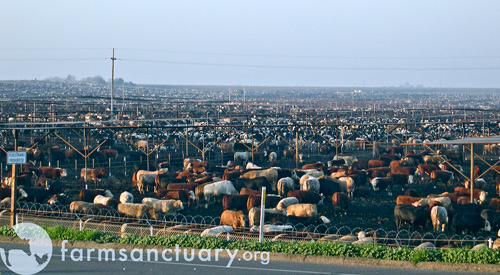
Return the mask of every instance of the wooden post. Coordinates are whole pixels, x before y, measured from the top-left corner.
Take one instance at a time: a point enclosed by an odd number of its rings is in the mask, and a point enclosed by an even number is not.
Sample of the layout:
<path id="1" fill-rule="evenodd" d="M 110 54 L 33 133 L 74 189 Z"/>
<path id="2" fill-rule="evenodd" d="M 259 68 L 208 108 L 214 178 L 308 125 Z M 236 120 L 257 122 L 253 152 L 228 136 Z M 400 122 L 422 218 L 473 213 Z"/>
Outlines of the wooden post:
<path id="1" fill-rule="evenodd" d="M 15 225 L 16 223 L 16 208 L 17 192 L 16 188 L 17 178 L 17 168 L 15 164 L 13 164 L 12 167 L 12 176 L 13 180 L 11 184 L 11 204 L 10 223 L 11 227 Z"/>
<path id="2" fill-rule="evenodd" d="M 10 225 L 11 227 L 15 225 L 16 223 L 16 210 L 17 192 L 16 188 L 17 189 L 16 185 L 17 181 L 17 168 L 15 164 L 12 164 L 12 176 L 13 180 L 11 184 L 11 204 L 10 221 Z M 17 151 L 17 147 L 18 131 L 14 129 L 14 138 L 15 136 L 14 143 L 14 150 Z"/>

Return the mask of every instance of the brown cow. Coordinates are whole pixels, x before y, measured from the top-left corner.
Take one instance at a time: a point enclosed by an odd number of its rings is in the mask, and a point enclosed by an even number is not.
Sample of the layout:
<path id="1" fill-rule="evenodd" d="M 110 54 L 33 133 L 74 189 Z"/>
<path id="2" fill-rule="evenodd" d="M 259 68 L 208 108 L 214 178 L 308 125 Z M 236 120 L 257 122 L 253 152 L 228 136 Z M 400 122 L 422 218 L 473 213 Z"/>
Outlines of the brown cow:
<path id="1" fill-rule="evenodd" d="M 211 182 L 213 181 L 213 177 L 208 175 L 200 178 L 195 179 L 194 182 L 194 183 L 199 184 L 208 183 L 206 182 Z"/>
<path id="2" fill-rule="evenodd" d="M 353 174 L 355 174 L 359 176 L 359 180 L 360 186 L 364 186 L 368 181 L 368 174 L 366 171 L 362 170 L 349 169 L 348 172 L 348 176 L 352 177 Z"/>
<path id="3" fill-rule="evenodd" d="M 42 176 L 37 179 L 36 178 L 35 185 L 35 186 L 40 187 L 42 187 L 47 188 L 48 184 L 47 183 L 51 182 L 54 180 L 45 177 L 43 176 Z"/>
<path id="4" fill-rule="evenodd" d="M 188 165 L 187 169 L 190 170 L 195 173 L 201 173 L 205 172 L 207 168 L 209 165 L 208 161 L 193 161 L 195 162 L 191 162 L 190 165 Z"/>
<path id="5" fill-rule="evenodd" d="M 337 192 L 333 194 L 332 199 L 333 211 L 342 214 L 347 214 L 347 212 L 346 211 L 349 205 L 349 199 L 347 195 L 345 193 L 341 192 Z"/>
<path id="6" fill-rule="evenodd" d="M 370 168 L 383 167 L 388 166 L 386 162 L 382 160 L 369 160 L 368 163 L 368 167 Z"/>
<path id="7" fill-rule="evenodd" d="M 389 167 L 391 168 L 391 172 L 393 168 L 401 166 L 401 162 L 404 160 L 394 160 L 390 162 Z"/>
<path id="8" fill-rule="evenodd" d="M 93 181 L 95 186 L 96 188 L 99 182 L 100 183 L 102 176 L 103 178 L 106 174 L 105 170 L 101 168 L 86 168 L 88 169 L 82 168 L 81 171 L 80 179 L 80 183 L 83 184 L 83 182 L 89 181 Z"/>
<path id="9" fill-rule="evenodd" d="M 222 200 L 223 210 L 246 210 L 247 208 L 247 203 L 249 195 L 224 195 L 223 199 Z"/>
<path id="10" fill-rule="evenodd" d="M 473 169 L 473 172 L 474 178 L 478 178 L 482 172 L 482 170 L 479 166 L 475 165 Z"/>
<path id="11" fill-rule="evenodd" d="M 376 167 L 374 168 L 370 168 L 366 170 L 367 174 L 369 179 L 372 179 L 376 177 L 384 177 L 390 172 L 390 168 L 388 167 Z"/>
<path id="12" fill-rule="evenodd" d="M 27 186 L 31 186 L 35 185 L 36 187 L 36 181 L 34 181 L 32 172 L 20 172 L 17 176 L 17 180 L 16 182 L 17 186 L 22 186 L 20 185 Z M 11 175 L 11 171 L 9 171 L 9 173 L 8 177 L 6 177 L 2 183 L 2 187 L 9 187 L 12 185 L 13 179 Z M 45 184 L 44 186 L 41 187 L 45 187 Z"/>
<path id="13" fill-rule="evenodd" d="M 74 159 L 77 153 L 72 149 L 66 149 L 64 152 L 65 158 L 68 163 L 69 161 Z"/>
<path id="14" fill-rule="evenodd" d="M 183 202 L 183 203 L 187 203 L 188 207 L 192 205 L 190 204 L 196 200 L 194 193 L 194 191 L 189 191 L 184 189 L 178 190 L 159 189 L 161 190 L 157 192 L 157 195 L 158 199 L 163 200 L 170 200 L 168 199 L 179 200 Z"/>
<path id="15" fill-rule="evenodd" d="M 430 177 L 430 173 L 435 170 L 440 170 L 439 166 L 431 164 L 419 164 L 418 167 L 418 171 L 421 177 L 422 182 L 424 180 L 424 176 L 426 175 Z"/>
<path id="16" fill-rule="evenodd" d="M 396 199 L 396 204 L 406 204 L 410 205 L 422 199 L 421 197 L 416 197 L 408 196 L 399 195 Z"/>
<path id="17" fill-rule="evenodd" d="M 471 193 L 470 189 L 464 188 L 466 187 L 455 187 L 454 192 L 454 194 L 456 194 L 460 196 L 469 196 L 469 198 Z M 479 189 L 474 189 L 474 199 L 479 200 L 481 192 L 485 192 Z"/>
<path id="18" fill-rule="evenodd" d="M 114 149 L 102 149 L 104 150 L 100 150 L 99 152 L 103 158 L 107 159 L 110 158 L 115 158 L 115 160 L 118 156 L 118 151 Z"/>
<path id="19" fill-rule="evenodd" d="M 229 180 L 231 181 L 240 177 L 242 173 L 240 170 L 234 170 L 225 172 L 224 173 L 222 177 L 222 180 Z"/>
<path id="20" fill-rule="evenodd" d="M 199 184 L 193 183 L 171 183 L 167 185 L 167 189 L 170 190 L 183 190 L 194 191 L 195 189 Z"/>
<path id="21" fill-rule="evenodd" d="M 265 207 L 268 208 L 275 208 L 279 202 L 282 198 L 281 196 L 272 195 L 268 195 L 265 199 Z M 249 210 L 253 208 L 254 207 L 260 207 L 261 203 L 261 196 L 254 196 L 250 195 L 247 200 L 247 209 Z"/>
<path id="22" fill-rule="evenodd" d="M 194 176 L 195 175 L 191 172 L 187 170 L 183 170 L 185 171 L 179 171 L 177 174 L 176 179 L 187 181 L 187 179 Z"/>
<path id="23" fill-rule="evenodd" d="M 301 169 L 303 170 L 308 169 L 315 169 L 323 171 L 325 166 L 324 163 L 320 162 L 315 162 L 317 163 L 304 164 Z"/>
<path id="24" fill-rule="evenodd" d="M 496 211 L 500 211 L 500 198 L 493 198 L 489 201 L 488 206 L 488 208 Z"/>
<path id="25" fill-rule="evenodd" d="M 231 226 L 236 229 L 236 228 L 240 228 L 245 227 L 247 219 L 247 218 L 243 213 L 242 211 L 238 211 L 226 210 L 221 214 L 220 221 L 220 225 L 227 225 Z"/>
<path id="26" fill-rule="evenodd" d="M 42 175 L 53 180 L 57 180 L 61 178 L 62 177 L 66 177 L 67 175 L 66 169 L 57 168 L 49 167 L 39 167 L 38 169 L 40 170 L 41 174 Z"/>
<path id="27" fill-rule="evenodd" d="M 240 189 L 240 195 L 250 195 L 257 196 L 261 195 L 261 191 L 248 189 L 244 187 Z"/>
<path id="28" fill-rule="evenodd" d="M 303 203 L 318 204 L 322 202 L 323 198 L 317 193 L 312 191 L 298 190 L 291 190 L 287 192 L 287 197 L 295 197 L 298 199 L 299 203 Z"/>
<path id="29" fill-rule="evenodd" d="M 453 179 L 454 181 L 454 176 L 453 172 L 450 171 L 434 170 L 430 172 L 430 178 L 432 181 L 434 188 L 436 188 L 437 183 L 440 182 L 444 183 L 446 189 L 448 183 L 452 183 Z"/>

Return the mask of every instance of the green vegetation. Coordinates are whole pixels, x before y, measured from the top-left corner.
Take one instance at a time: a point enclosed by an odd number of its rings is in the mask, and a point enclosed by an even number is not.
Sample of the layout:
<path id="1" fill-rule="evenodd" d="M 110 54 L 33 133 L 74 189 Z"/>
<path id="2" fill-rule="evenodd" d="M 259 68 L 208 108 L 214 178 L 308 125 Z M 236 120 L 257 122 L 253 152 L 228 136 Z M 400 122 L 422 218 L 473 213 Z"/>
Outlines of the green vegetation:
<path id="1" fill-rule="evenodd" d="M 110 234 L 88 229 L 81 231 L 71 229 L 61 226 L 44 228 L 52 239 L 90 241 L 101 243 L 114 243 L 131 244 L 173 246 L 212 249 L 219 248 L 223 249 L 261 251 L 308 255 L 315 255 L 341 257 L 369 258 L 402 261 L 407 261 L 415 263 L 427 261 L 459 263 L 500 264 L 500 250 L 484 249 L 474 251 L 467 248 L 428 250 L 414 250 L 410 248 L 394 248 L 376 245 L 353 245 L 344 243 L 324 242 L 276 242 L 266 241 L 262 243 L 255 241 L 227 241 L 212 237 L 204 237 L 192 235 L 158 236 L 148 236 L 142 237 L 134 235 L 125 236 L 121 238 Z M 0 235 L 7 236 L 16 236 L 14 229 L 4 225 L 0 230 Z"/>

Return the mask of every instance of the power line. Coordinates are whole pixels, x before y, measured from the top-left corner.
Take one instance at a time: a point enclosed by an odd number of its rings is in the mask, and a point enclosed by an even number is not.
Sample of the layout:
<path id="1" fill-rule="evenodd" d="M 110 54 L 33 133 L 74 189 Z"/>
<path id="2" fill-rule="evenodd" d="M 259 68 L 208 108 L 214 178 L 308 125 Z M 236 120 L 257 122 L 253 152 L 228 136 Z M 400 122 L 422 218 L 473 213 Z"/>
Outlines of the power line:
<path id="1" fill-rule="evenodd" d="M 0 58 L 0 61 L 89 61 L 102 60 L 106 60 L 109 58 Z"/>
<path id="2" fill-rule="evenodd" d="M 232 67 L 255 68 L 282 69 L 318 70 L 335 70 L 358 71 L 477 71 L 485 71 L 500 70 L 500 67 L 478 67 L 474 68 L 460 67 L 438 67 L 434 68 L 414 67 L 393 67 L 389 68 L 379 67 L 340 67 L 300 66 L 291 66 L 269 65 L 236 64 L 220 63 L 185 62 L 163 60 L 151 59 L 134 59 L 122 58 L 117 60 L 150 63 L 157 63 L 170 64 L 183 65 L 206 66 Z"/>
<path id="3" fill-rule="evenodd" d="M 426 56 L 428 57 L 422 56 L 421 57 L 415 56 L 319 56 L 297 55 L 282 55 L 260 54 L 231 53 L 203 52 L 180 51 L 170 50 L 141 49 L 136 48 L 116 48 L 122 50 L 134 51 L 151 52 L 177 53 L 182 54 L 205 55 L 231 56 L 252 57 L 262 57 L 285 58 L 299 58 L 322 59 L 372 59 L 381 60 L 386 59 L 395 60 L 418 59 L 416 60 L 438 59 L 446 60 L 449 59 L 500 59 L 500 56 Z"/>
<path id="4" fill-rule="evenodd" d="M 0 50 L 20 51 L 46 51 L 65 50 L 108 50 L 112 48 L 99 48 L 95 47 L 97 48 L 0 48 Z"/>

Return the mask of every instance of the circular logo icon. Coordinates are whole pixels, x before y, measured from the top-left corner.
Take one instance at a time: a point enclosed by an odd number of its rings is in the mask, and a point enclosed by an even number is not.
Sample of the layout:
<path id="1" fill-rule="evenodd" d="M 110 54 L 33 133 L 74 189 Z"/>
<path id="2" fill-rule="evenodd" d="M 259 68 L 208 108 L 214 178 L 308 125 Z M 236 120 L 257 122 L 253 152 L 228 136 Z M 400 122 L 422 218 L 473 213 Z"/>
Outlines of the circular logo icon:
<path id="1" fill-rule="evenodd" d="M 5 265 L 12 271 L 15 273 L 25 275 L 36 274 L 45 268 L 48 264 L 52 256 L 52 243 L 50 238 L 44 229 L 35 224 L 29 223 L 20 223 L 13 226 L 13 228 L 19 238 L 23 240 L 27 241 L 28 247 L 23 244 L 21 249 L 13 249 L 5 250 L 4 248 L 0 248 L 0 256 Z"/>

